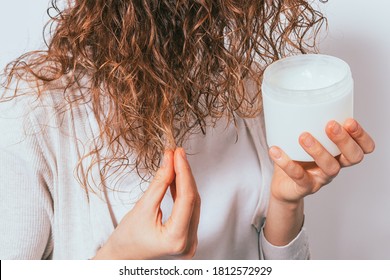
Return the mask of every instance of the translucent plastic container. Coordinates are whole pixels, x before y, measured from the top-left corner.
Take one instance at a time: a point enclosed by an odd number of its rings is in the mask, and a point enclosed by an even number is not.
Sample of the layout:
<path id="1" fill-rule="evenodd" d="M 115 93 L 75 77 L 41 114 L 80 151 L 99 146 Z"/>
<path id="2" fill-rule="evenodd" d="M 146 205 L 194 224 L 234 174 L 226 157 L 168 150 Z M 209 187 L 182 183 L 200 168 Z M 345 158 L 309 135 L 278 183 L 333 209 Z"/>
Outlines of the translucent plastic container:
<path id="1" fill-rule="evenodd" d="M 335 120 L 343 124 L 347 118 L 353 117 L 353 80 L 350 69 L 347 63 L 338 58 L 330 56 L 317 54 L 307 54 L 294 56 L 282 59 L 268 66 L 264 73 L 262 89 L 267 141 L 269 146 L 277 146 L 283 149 L 294 161 L 313 161 L 312 157 L 306 153 L 299 143 L 299 136 L 304 132 L 309 132 L 334 156 L 340 154 L 339 148 L 326 136 L 325 127 L 330 120 Z"/>

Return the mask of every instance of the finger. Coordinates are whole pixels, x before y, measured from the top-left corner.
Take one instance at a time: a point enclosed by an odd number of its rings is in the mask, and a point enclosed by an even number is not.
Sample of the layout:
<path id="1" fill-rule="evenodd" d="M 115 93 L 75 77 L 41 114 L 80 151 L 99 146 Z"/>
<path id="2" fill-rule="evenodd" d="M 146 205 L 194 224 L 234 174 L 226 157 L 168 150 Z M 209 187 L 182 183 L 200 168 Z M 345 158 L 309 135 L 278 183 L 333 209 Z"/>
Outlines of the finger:
<path id="1" fill-rule="evenodd" d="M 365 154 L 367 154 L 373 152 L 375 148 L 375 143 L 373 139 L 371 137 L 360 125 L 356 120 L 352 119 L 347 119 L 344 125 L 345 128 L 361 148 Z"/>
<path id="2" fill-rule="evenodd" d="M 275 164 L 281 168 L 296 184 L 305 188 L 311 186 L 311 179 L 309 175 L 306 171 L 301 165 L 296 162 L 292 161 L 284 151 L 278 147 L 274 146 L 270 148 L 269 153 Z"/>
<path id="3" fill-rule="evenodd" d="M 192 216 L 189 228 L 189 239 L 186 250 L 186 253 L 189 258 L 193 257 L 196 251 L 198 243 L 198 227 L 200 219 L 200 198 L 197 203 L 195 205 Z"/>
<path id="4" fill-rule="evenodd" d="M 168 220 L 166 225 L 170 227 L 175 234 L 180 237 L 187 236 L 192 218 L 199 219 L 199 197 L 195 181 L 188 162 L 186 158 L 184 150 L 181 148 L 177 148 L 174 154 L 174 167 L 176 175 L 175 183 L 176 187 L 176 198 L 173 207 L 171 216 Z"/>
<path id="5" fill-rule="evenodd" d="M 187 165 L 186 167 L 189 173 L 187 178 L 191 180 L 187 183 L 190 183 L 195 193 L 196 197 L 195 203 L 193 208 L 187 233 L 188 238 L 187 239 L 186 246 L 183 252 L 181 252 L 181 258 L 189 259 L 193 258 L 197 248 L 198 240 L 197 235 L 200 216 L 200 199 L 194 178 L 187 160 L 186 161 L 185 151 L 182 149 L 178 149 L 178 155 L 182 157 Z M 177 197 L 177 192 L 175 187 L 175 193 Z M 179 164 L 180 157 L 178 161 L 174 160 Z M 179 169 L 182 169 L 179 167 L 178 165 Z M 177 183 L 181 184 L 180 182 Z"/>
<path id="6" fill-rule="evenodd" d="M 177 254 L 179 259 L 192 259 L 195 255 L 198 243 L 198 228 L 200 217 L 200 198 L 195 204 L 193 209 L 189 226 L 187 233 L 187 238 L 185 246 L 186 247 L 182 250 L 176 251 Z M 176 195 L 176 188 L 175 184 L 171 184 L 171 192 L 175 193 Z M 176 196 L 173 195 L 173 200 L 175 201 Z"/>
<path id="7" fill-rule="evenodd" d="M 167 190 L 167 189 L 174 179 L 175 173 L 174 175 L 173 150 L 167 150 L 164 154 L 163 160 L 161 165 L 156 174 L 142 198 L 141 200 L 144 202 L 147 201 L 148 208 L 154 210 L 158 210 L 160 206 L 162 200 Z"/>
<path id="8" fill-rule="evenodd" d="M 351 135 L 341 125 L 335 121 L 332 121 L 327 124 L 326 128 L 326 132 L 328 136 L 337 146 L 341 152 L 340 158 L 339 159 L 340 163 L 344 166 L 348 166 L 356 164 L 362 161 L 364 156 L 364 152 L 357 142 L 353 139 Z"/>
<path id="9" fill-rule="evenodd" d="M 194 206 L 190 223 L 188 231 L 188 239 L 187 246 L 184 253 L 185 253 L 185 258 L 188 259 L 192 259 L 196 252 L 197 247 L 198 243 L 198 228 L 200 217 L 200 212 L 201 204 L 200 197 L 197 190 L 196 189 L 197 195 L 198 197 Z"/>
<path id="10" fill-rule="evenodd" d="M 337 159 L 334 158 L 332 154 L 330 154 L 310 133 L 304 132 L 299 138 L 299 142 L 302 147 L 314 160 L 317 165 L 325 175 L 331 178 L 335 177 L 339 172 L 341 167 Z"/>

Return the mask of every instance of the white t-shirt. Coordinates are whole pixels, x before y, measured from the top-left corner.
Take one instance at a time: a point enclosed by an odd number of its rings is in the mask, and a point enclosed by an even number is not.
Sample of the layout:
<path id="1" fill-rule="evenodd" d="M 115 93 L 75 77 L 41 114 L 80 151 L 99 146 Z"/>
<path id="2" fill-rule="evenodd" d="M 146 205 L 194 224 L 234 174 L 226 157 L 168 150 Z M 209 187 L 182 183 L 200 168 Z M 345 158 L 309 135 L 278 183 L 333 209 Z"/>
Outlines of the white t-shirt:
<path id="1" fill-rule="evenodd" d="M 96 188 L 97 194 L 84 191 L 75 175 L 75 168 L 80 156 L 91 147 L 98 131 L 96 120 L 91 112 L 91 103 L 70 106 L 64 101 L 62 87 L 58 83 L 46 91 L 42 98 L 36 99 L 33 95 L 20 97 L 0 104 L 0 192 L 1 196 L 0 213 L 0 259 L 91 259 L 109 237 L 116 225 L 131 208 L 147 187 L 148 182 L 142 182 L 135 172 L 110 177 L 106 182 L 106 195 Z M 307 237 L 304 228 L 290 244 L 282 247 L 273 246 L 265 239 L 262 230 L 265 221 L 272 170 L 272 164 L 268 157 L 262 115 L 254 119 L 237 119 L 237 131 L 233 124 L 221 119 L 213 126 L 207 126 L 206 134 L 192 134 L 183 144 L 196 181 L 202 202 L 198 236 L 199 241 L 195 259 L 307 259 L 309 255 Z M 169 217 L 172 206 L 172 199 L 168 191 L 161 205 L 164 219 Z M 96 172 L 93 178 L 97 186 L 101 181 Z M 81 89 L 68 89 L 76 93 Z"/>

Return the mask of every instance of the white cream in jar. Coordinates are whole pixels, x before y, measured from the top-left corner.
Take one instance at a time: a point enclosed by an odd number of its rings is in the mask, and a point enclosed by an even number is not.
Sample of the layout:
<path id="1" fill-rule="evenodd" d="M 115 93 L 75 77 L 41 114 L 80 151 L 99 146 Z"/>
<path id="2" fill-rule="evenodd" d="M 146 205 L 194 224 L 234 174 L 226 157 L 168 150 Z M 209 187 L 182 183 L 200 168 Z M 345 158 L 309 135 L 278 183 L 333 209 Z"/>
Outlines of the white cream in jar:
<path id="1" fill-rule="evenodd" d="M 308 54 L 289 57 L 277 61 L 265 69 L 262 88 L 267 141 L 269 146 L 277 146 L 283 149 L 293 160 L 302 161 L 313 161 L 312 157 L 305 152 L 298 142 L 299 136 L 304 132 L 309 132 L 334 156 L 340 154 L 338 148 L 328 137 L 325 132 L 326 125 L 331 119 L 343 124 L 347 118 L 353 117 L 353 81 L 350 69 L 347 63 L 335 57 L 317 54 Z"/>

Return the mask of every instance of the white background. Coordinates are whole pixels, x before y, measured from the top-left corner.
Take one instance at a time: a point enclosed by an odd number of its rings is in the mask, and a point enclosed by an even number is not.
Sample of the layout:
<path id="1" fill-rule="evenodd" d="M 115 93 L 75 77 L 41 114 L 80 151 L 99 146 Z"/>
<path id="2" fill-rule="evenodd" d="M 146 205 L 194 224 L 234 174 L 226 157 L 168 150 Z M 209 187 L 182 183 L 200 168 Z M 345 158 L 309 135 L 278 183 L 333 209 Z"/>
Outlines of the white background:
<path id="1" fill-rule="evenodd" d="M 329 31 L 328 35 L 321 45 L 322 52 L 338 56 L 350 64 L 355 79 L 355 116 L 372 135 L 376 142 L 376 151 L 365 159 L 361 164 L 345 170 L 328 186 L 315 195 L 306 200 L 306 224 L 309 231 L 313 258 L 328 259 L 390 259 L 390 107 L 390 97 L 389 93 L 390 83 L 390 18 L 388 14 L 390 7 L 390 2 L 381 0 L 344 0 L 340 1 L 329 0 L 328 4 L 322 5 L 329 21 Z"/>
<path id="2" fill-rule="evenodd" d="M 390 145 L 390 97 L 389 93 L 390 79 L 390 20 L 389 14 L 390 2 L 382 0 L 345 0 L 341 1 L 329 0 L 329 3 L 320 6 L 329 19 L 329 33 L 321 43 L 321 52 L 337 56 L 347 61 L 351 66 L 355 81 L 355 116 L 372 135 L 376 141 L 377 147 L 375 153 L 367 157 L 360 165 L 344 170 L 332 183 L 317 194 L 306 199 L 306 225 L 311 243 L 312 259 L 390 259 L 390 150 L 387 145 Z M 0 0 L 0 70 L 9 61 L 26 51 L 42 46 L 42 28 L 47 19 L 46 10 L 49 0 Z"/>

